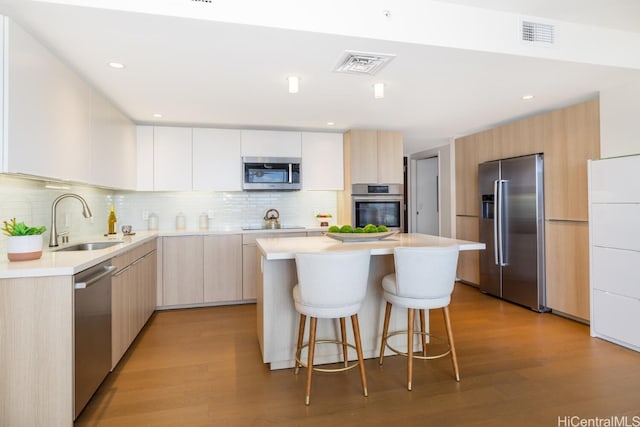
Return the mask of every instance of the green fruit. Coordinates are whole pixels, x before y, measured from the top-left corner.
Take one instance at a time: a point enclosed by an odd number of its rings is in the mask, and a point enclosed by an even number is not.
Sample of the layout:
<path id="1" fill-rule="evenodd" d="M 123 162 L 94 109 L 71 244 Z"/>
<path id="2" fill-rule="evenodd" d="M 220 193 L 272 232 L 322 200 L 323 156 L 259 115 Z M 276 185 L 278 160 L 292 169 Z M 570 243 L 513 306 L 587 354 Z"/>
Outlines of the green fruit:
<path id="1" fill-rule="evenodd" d="M 355 233 L 363 233 L 364 231 L 365 230 L 361 227 L 357 227 L 352 231 Z"/>
<path id="2" fill-rule="evenodd" d="M 377 232 L 387 232 L 388 230 L 388 228 L 384 225 L 379 225 L 377 228 Z"/>
<path id="3" fill-rule="evenodd" d="M 333 225 L 329 227 L 327 231 L 330 232 L 335 233 L 340 232 L 340 227 L 336 226 L 337 225 Z"/>
<path id="4" fill-rule="evenodd" d="M 364 232 L 367 233 L 373 233 L 377 232 L 377 228 L 375 225 L 371 224 L 367 224 L 364 228 Z"/>
<path id="5" fill-rule="evenodd" d="M 342 225 L 344 226 L 340 227 L 340 233 L 353 233 L 353 227 L 350 225 Z"/>

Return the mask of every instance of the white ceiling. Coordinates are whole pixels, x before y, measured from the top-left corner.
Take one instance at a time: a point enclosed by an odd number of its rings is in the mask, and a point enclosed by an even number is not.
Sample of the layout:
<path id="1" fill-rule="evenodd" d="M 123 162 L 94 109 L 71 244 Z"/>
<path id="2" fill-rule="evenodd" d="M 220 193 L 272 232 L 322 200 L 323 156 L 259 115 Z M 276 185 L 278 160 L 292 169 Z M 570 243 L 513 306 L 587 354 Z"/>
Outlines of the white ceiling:
<path id="1" fill-rule="evenodd" d="M 55 4 L 46 1 L 0 0 L 0 11 L 13 18 L 31 32 L 96 86 L 137 123 L 146 123 L 272 129 L 292 129 L 334 131 L 359 128 L 401 130 L 405 136 L 405 153 L 411 153 L 440 144 L 448 138 L 463 135 L 507 121 L 566 105 L 594 96 L 603 88 L 631 79 L 640 79 L 640 69 L 544 58 L 544 52 L 536 57 L 448 47 L 443 42 L 439 45 L 398 41 L 395 32 L 387 39 L 288 29 L 286 25 L 257 26 L 239 23 Z M 631 38 L 640 38 L 640 0 L 483 0 L 442 0 L 439 4 L 459 3 L 471 14 L 481 5 L 498 10 L 628 31 Z M 340 74 L 331 72 L 345 50 L 396 54 L 396 58 L 374 77 Z M 287 92 L 286 77 L 290 74 L 301 76 L 300 93 L 292 95 Z M 386 98 L 373 100 L 372 84 L 378 81 L 386 83 Z M 125 70 L 115 70 L 105 66 L 110 60 L 126 63 Z M 390 1 L 373 0 L 367 3 L 382 11 Z M 528 92 L 536 96 L 526 103 L 519 98 Z M 163 119 L 154 119 L 152 113 L 163 113 Z M 225 0 L 213 0 L 213 4 L 223 4 Z M 84 0 L 65 0 L 76 4 Z"/>

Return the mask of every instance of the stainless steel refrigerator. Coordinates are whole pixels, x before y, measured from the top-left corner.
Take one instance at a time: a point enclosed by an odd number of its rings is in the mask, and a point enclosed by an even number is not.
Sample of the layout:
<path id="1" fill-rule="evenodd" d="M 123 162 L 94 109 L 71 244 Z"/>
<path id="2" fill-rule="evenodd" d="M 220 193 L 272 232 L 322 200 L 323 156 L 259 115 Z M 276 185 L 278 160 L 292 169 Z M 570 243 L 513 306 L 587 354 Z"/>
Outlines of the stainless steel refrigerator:
<path id="1" fill-rule="evenodd" d="M 532 155 L 487 162 L 479 165 L 478 176 L 480 203 L 479 240 L 486 244 L 486 251 L 480 251 L 480 290 L 538 311 L 546 311 L 545 286 L 544 231 L 543 158 L 543 154 Z"/>

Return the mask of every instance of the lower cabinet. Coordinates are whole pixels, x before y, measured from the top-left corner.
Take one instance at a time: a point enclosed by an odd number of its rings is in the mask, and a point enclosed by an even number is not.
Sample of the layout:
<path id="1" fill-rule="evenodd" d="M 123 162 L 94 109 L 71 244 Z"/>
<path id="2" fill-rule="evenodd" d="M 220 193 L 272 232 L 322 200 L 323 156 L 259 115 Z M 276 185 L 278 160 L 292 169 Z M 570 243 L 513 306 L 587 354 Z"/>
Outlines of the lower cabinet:
<path id="1" fill-rule="evenodd" d="M 243 299 L 242 290 L 242 236 L 238 234 L 224 235 L 163 237 L 162 248 L 162 279 L 163 293 L 162 302 L 163 306 L 194 305 L 211 303 L 239 301 Z"/>
<path id="2" fill-rule="evenodd" d="M 478 285 L 480 276 L 479 271 L 479 251 L 460 251 L 457 272 L 457 278 L 467 283 Z M 456 238 L 459 239 L 473 241 L 479 241 L 479 221 L 478 217 L 470 216 L 459 216 L 456 217 Z"/>
<path id="3" fill-rule="evenodd" d="M 116 266 L 116 270 L 112 277 L 112 368 L 116 365 L 147 321 L 155 309 L 156 305 L 156 265 L 157 261 L 156 242 L 153 240 L 114 258 L 111 263 Z"/>
<path id="4" fill-rule="evenodd" d="M 256 240 L 260 238 L 283 237 L 303 237 L 308 236 L 306 232 L 270 232 L 266 233 L 253 233 L 243 234 L 242 241 L 243 241 L 242 250 L 242 268 L 243 272 L 242 285 L 242 293 L 243 299 L 255 300 L 257 296 L 256 292 L 257 288 L 258 273 L 257 268 L 257 251 Z"/>

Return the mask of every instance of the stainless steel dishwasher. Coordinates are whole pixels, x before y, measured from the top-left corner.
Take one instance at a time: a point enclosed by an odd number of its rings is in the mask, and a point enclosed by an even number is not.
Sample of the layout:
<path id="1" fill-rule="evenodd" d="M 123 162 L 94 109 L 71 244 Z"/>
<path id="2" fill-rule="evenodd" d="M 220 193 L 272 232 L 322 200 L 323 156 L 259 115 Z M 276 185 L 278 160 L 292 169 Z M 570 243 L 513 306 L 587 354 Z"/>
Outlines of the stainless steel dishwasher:
<path id="1" fill-rule="evenodd" d="M 75 368 L 74 382 L 75 386 L 74 419 L 77 418 L 108 373 L 111 366 L 111 273 L 114 268 L 108 261 L 82 271 L 74 276 L 74 319 L 75 333 L 74 337 L 75 357 Z"/>

